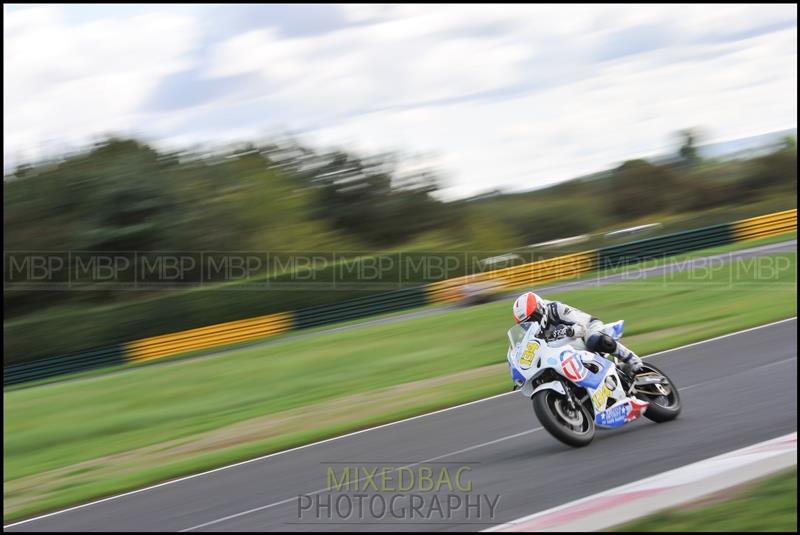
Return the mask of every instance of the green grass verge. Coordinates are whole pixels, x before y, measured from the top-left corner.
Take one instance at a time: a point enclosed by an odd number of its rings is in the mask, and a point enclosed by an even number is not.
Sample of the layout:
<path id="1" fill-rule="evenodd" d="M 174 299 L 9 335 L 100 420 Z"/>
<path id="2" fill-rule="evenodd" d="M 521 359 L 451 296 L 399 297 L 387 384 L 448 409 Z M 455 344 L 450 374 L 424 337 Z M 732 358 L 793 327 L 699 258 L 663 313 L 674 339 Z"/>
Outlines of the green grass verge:
<path id="1" fill-rule="evenodd" d="M 45 378 L 3 387 L 6 392 L 51 384 L 102 376 L 132 368 L 139 368 L 145 366 L 158 366 L 166 363 L 180 360 L 214 356 L 229 352 L 266 344 L 281 343 L 296 338 L 323 333 L 332 329 L 361 325 L 371 322 L 401 317 L 410 314 L 444 307 L 443 303 L 435 303 L 423 306 L 392 312 L 383 313 L 346 321 L 298 330 L 293 330 L 278 334 L 246 341 L 232 343 L 175 354 L 168 357 L 140 362 L 132 362 Z"/>
<path id="2" fill-rule="evenodd" d="M 707 248 L 662 258 L 599 270 L 569 280 L 584 280 L 627 272 L 632 272 L 637 270 L 660 266 L 667 264 L 684 262 L 689 260 L 739 251 L 798 239 L 797 232 L 790 232 L 774 236 L 747 241 L 733 243 L 721 246 Z M 544 284 L 549 286 L 551 283 Z"/>
<path id="3" fill-rule="evenodd" d="M 251 279 L 182 290 L 149 291 L 147 296 L 133 291 L 96 304 L 69 302 L 4 321 L 4 363 L 9 364 L 33 360 L 56 354 L 63 354 L 91 347 L 96 347 L 229 321 L 316 305 L 332 304 L 353 298 L 379 294 L 385 291 L 373 286 L 338 284 L 336 290 L 315 290 L 303 285 L 292 290 L 284 284 L 291 280 L 294 271 L 268 277 L 271 283 L 257 291 L 247 290 L 246 284 L 264 280 L 264 276 Z M 550 257 L 627 242 L 734 219 L 788 208 L 797 200 L 784 196 L 752 204 L 679 214 L 651 214 L 646 221 L 662 221 L 665 225 L 653 233 L 609 239 L 598 235 L 588 242 L 565 248 L 551 248 L 536 254 Z M 330 281 L 337 269 L 329 265 L 313 271 L 313 281 Z M 459 252 L 459 255 L 495 256 L 509 250 Z M 342 270 L 343 282 L 357 283 L 354 271 Z M 413 256 L 422 253 L 409 245 L 394 251 Z M 400 273 L 384 272 L 385 280 L 396 281 Z M 407 275 L 421 284 L 426 280 L 420 273 Z M 100 295 L 85 287 L 92 300 L 102 299 Z M 460 274 L 471 261 L 460 266 L 452 275 Z M 523 248 L 518 251 L 525 256 L 532 251 Z M 437 253 L 427 252 L 435 257 L 449 249 Z M 11 293 L 24 300 L 24 294 Z M 405 280 L 410 286 L 414 286 L 412 280 Z M 644 223 L 638 220 L 629 224 Z"/>
<path id="4" fill-rule="evenodd" d="M 754 485 L 750 484 L 734 490 L 731 497 L 713 505 L 664 511 L 618 527 L 612 531 L 636 532 L 797 532 L 797 472 L 796 468 L 776 476 L 770 477 Z"/>
<path id="5" fill-rule="evenodd" d="M 379 314 L 363 318 L 296 331 L 291 331 L 274 336 L 197 350 L 170 356 L 169 360 L 175 360 L 210 355 L 274 342 L 326 331 L 335 328 L 362 324 L 373 321 L 400 317 L 408 314 L 442 307 L 441 302 L 399 311 Z M 569 282 L 591 279 L 623 272 L 632 272 L 638 269 L 653 267 L 669 263 L 680 262 L 696 258 L 736 251 L 793 240 L 797 238 L 797 232 L 792 232 L 760 239 L 742 242 L 737 242 L 723 246 L 709 248 L 647 262 L 634 264 L 590 273 L 569 279 Z M 51 377 L 16 385 L 4 387 L 5 391 L 15 390 L 72 380 L 101 376 L 134 367 L 164 364 L 165 360 L 153 360 L 142 363 L 131 363 Z M 549 286 L 560 283 L 554 281 L 542 285 Z"/>
<path id="6" fill-rule="evenodd" d="M 197 437 L 232 424 L 364 393 L 381 394 L 385 389 L 505 362 L 506 331 L 510 326 L 509 302 L 498 302 L 433 316 L 321 335 L 236 351 L 223 358 L 182 360 L 137 368 L 85 382 L 62 383 L 4 393 L 4 501 L 26 494 L 25 507 L 3 509 L 6 520 L 120 491 L 407 416 L 505 391 L 510 383 L 504 372 L 483 382 L 448 383 L 439 396 L 407 399 L 403 407 L 365 415 L 356 407 L 344 423 L 299 422 L 296 429 L 261 441 L 245 441 L 181 459 L 152 463 L 98 478 L 91 470 L 57 492 L 38 494 L 42 474 L 172 441 L 193 442 Z M 683 272 L 664 277 L 608 285 L 551 295 L 609 321 L 625 318 L 627 345 L 644 354 L 796 315 L 796 253 L 788 253 L 724 265 L 706 272 Z M 766 266 L 758 272 L 755 261 Z"/>

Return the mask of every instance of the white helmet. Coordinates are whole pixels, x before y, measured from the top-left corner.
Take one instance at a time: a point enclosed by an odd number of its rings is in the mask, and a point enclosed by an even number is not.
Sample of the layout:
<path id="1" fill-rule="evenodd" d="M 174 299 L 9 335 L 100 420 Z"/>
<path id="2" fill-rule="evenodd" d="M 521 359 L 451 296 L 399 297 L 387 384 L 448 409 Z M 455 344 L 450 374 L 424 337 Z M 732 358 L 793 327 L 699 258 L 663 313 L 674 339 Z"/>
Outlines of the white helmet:
<path id="1" fill-rule="evenodd" d="M 543 316 L 544 306 L 540 297 L 536 294 L 532 292 L 526 292 L 517 298 L 513 306 L 513 312 L 514 318 L 517 324 L 528 321 L 539 321 Z"/>

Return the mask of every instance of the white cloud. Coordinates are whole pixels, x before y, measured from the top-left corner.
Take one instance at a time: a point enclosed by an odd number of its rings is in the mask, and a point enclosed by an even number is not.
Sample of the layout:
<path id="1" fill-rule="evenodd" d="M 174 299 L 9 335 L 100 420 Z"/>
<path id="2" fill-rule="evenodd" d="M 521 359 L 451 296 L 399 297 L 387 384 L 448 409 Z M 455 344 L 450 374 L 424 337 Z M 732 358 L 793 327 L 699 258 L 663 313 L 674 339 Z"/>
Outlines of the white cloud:
<path id="1" fill-rule="evenodd" d="M 357 24 L 318 35 L 287 37 L 276 26 L 251 30 L 208 44 L 207 56 L 197 56 L 200 75 L 210 80 L 249 75 L 249 90 L 230 92 L 191 108 L 153 113 L 143 104 L 164 75 L 185 69 L 200 37 L 198 20 L 166 11 L 139 18 L 103 19 L 75 26 L 65 23 L 60 8 L 29 8 L 6 14 L 6 153 L 54 137 L 76 139 L 107 130 L 141 132 L 177 141 L 208 141 L 257 136 L 268 130 L 317 128 L 306 136 L 313 142 L 358 148 L 435 154 L 451 185 L 449 195 L 463 195 L 501 186 L 520 188 L 549 183 L 607 167 L 623 159 L 670 149 L 674 130 L 698 125 L 714 136 L 729 138 L 796 125 L 796 6 L 684 5 L 680 6 L 492 5 L 435 6 L 402 4 L 386 6 L 341 5 L 346 19 Z"/>
<path id="2" fill-rule="evenodd" d="M 453 97 L 486 90 L 517 82 L 516 65 L 531 55 L 529 46 L 504 38 L 456 37 L 442 39 L 437 32 L 448 30 L 447 19 L 440 16 L 417 16 L 346 29 L 313 37 L 282 39 L 275 29 L 259 30 L 236 36 L 216 46 L 206 71 L 206 76 L 219 77 L 257 72 L 279 89 L 269 96 L 280 106 L 298 110 L 298 121 L 323 114 L 331 116 L 357 110 L 398 105 L 416 101 Z"/>
<path id="3" fill-rule="evenodd" d="M 452 181 L 450 195 L 463 195 L 488 189 L 494 184 L 523 189 L 599 170 L 627 158 L 675 149 L 672 135 L 677 129 L 699 125 L 715 137 L 736 137 L 796 125 L 796 30 L 784 30 L 730 45 L 735 52 L 698 61 L 675 63 L 659 61 L 659 56 L 673 54 L 672 50 L 657 51 L 616 62 L 575 82 L 517 98 L 458 106 L 429 107 L 414 116 L 403 110 L 369 115 L 318 132 L 312 138 L 325 143 L 335 143 L 338 138 L 360 140 L 364 149 L 437 147 L 446 157 L 440 160 L 459 181 Z"/>
<path id="4" fill-rule="evenodd" d="M 188 17 L 158 12 L 122 19 L 101 19 L 78 25 L 68 25 L 63 18 L 63 7 L 38 7 L 6 13 L 4 23 L 4 153 L 33 155 L 41 142 L 51 141 L 79 143 L 93 135 L 113 131 L 124 131 L 143 127 L 137 120 L 141 105 L 158 82 L 165 75 L 185 68 L 189 65 L 187 57 L 197 37 L 194 21 Z"/>

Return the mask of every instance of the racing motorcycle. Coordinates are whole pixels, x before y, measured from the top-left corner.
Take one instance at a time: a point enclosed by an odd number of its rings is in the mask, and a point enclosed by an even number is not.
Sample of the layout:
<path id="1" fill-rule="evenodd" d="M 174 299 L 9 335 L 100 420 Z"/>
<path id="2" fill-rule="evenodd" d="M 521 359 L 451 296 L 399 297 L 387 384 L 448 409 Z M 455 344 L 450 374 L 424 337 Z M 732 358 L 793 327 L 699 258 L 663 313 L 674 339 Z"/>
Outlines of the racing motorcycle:
<path id="1" fill-rule="evenodd" d="M 652 364 L 645 362 L 635 374 L 629 375 L 616 365 L 616 361 L 612 355 L 605 356 L 578 349 L 569 344 L 573 339 L 565 337 L 557 338 L 561 333 L 545 337 L 538 321 L 519 323 L 507 331 L 510 344 L 507 358 L 515 390 L 532 399 L 534 412 L 545 429 L 558 440 L 573 447 L 586 446 L 593 440 L 596 428 L 617 428 L 642 416 L 659 423 L 675 419 L 681 411 L 678 389 L 666 375 Z M 618 340 L 621 336 L 624 328 L 624 320 L 605 325 L 603 332 Z"/>

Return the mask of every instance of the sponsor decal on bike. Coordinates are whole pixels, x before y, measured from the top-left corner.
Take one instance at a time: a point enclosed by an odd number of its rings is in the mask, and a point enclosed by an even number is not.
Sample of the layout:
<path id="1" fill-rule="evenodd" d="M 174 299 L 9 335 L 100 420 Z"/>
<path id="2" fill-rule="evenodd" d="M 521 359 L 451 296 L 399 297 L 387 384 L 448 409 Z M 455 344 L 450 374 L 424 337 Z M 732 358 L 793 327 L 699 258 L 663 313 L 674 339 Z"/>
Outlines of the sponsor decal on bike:
<path id="1" fill-rule="evenodd" d="M 605 411 L 598 413 L 595 418 L 596 424 L 607 427 L 617 427 L 634 420 L 642 416 L 644 411 L 649 405 L 649 403 L 635 399 L 629 399 L 622 403 L 618 404 Z"/>
<path id="2" fill-rule="evenodd" d="M 592 400 L 596 407 L 599 409 L 603 408 L 612 392 L 604 383 L 601 388 L 596 391 L 591 397 Z"/>
<path id="3" fill-rule="evenodd" d="M 528 368 L 531 366 L 536 357 L 535 352 L 539 347 L 539 343 L 531 340 L 528 344 L 525 350 L 519 360 L 520 365 L 523 369 Z"/>
<path id="4" fill-rule="evenodd" d="M 579 381 L 585 376 L 587 372 L 578 355 L 571 351 L 565 351 L 560 354 L 561 366 L 563 372 L 566 377 L 573 381 Z"/>
<path id="5" fill-rule="evenodd" d="M 644 411 L 649 406 L 649 402 L 646 402 L 635 399 L 629 400 L 630 410 L 626 418 L 626 423 L 640 417 Z"/>
<path id="6" fill-rule="evenodd" d="M 597 425 L 600 425 L 608 427 L 615 427 L 620 426 L 627 422 L 627 417 L 630 411 L 630 404 L 628 403 L 617 405 L 605 411 L 598 413 L 595 419 Z"/>

